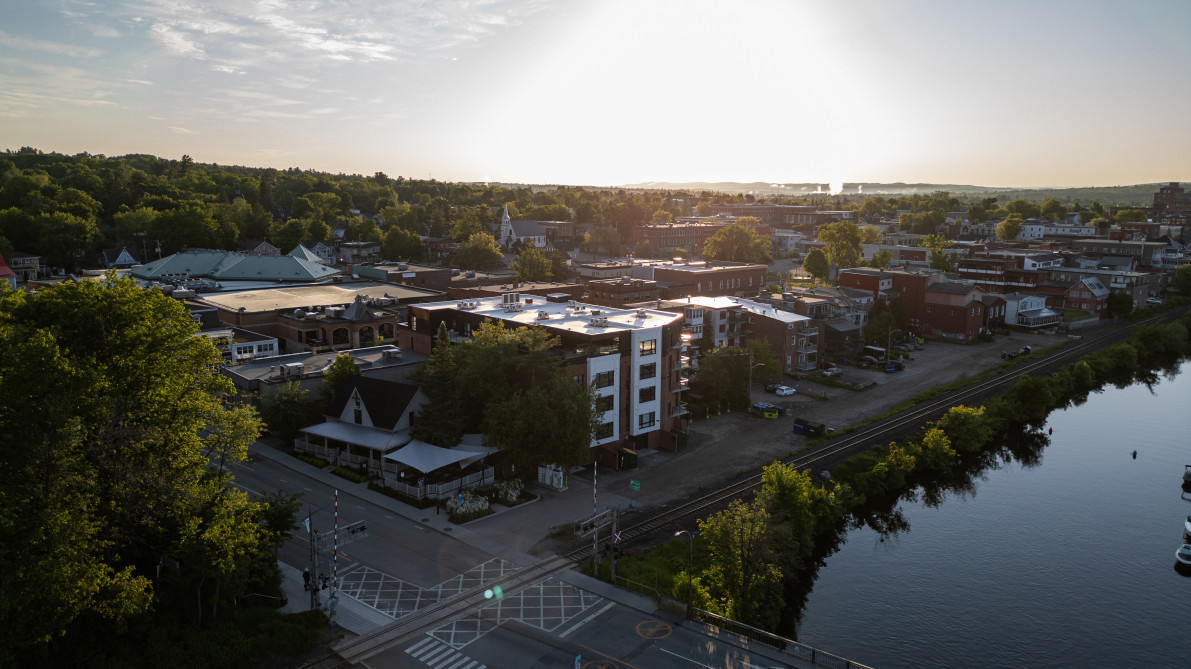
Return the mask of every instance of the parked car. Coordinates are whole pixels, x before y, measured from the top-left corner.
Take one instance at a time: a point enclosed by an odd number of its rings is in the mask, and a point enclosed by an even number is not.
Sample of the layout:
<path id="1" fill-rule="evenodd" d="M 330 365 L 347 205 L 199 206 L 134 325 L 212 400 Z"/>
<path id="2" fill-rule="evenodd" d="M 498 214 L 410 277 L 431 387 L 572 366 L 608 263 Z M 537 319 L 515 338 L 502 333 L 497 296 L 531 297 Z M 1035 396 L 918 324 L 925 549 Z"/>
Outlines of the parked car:
<path id="1" fill-rule="evenodd" d="M 776 390 L 781 384 L 773 383 L 765 386 L 765 391 L 771 393 L 776 391 Z"/>
<path id="2" fill-rule="evenodd" d="M 905 368 L 904 364 L 898 361 L 888 361 L 884 363 L 884 371 L 887 373 L 892 373 L 903 370 Z"/>
<path id="3" fill-rule="evenodd" d="M 1164 301 L 1157 297 L 1151 296 L 1146 299 L 1146 303 L 1151 304 L 1155 304 L 1159 305 L 1164 303 Z"/>
<path id="4" fill-rule="evenodd" d="M 822 373 L 824 377 L 839 377 L 843 371 L 838 367 L 833 367 L 823 371 Z"/>
<path id="5" fill-rule="evenodd" d="M 866 363 L 872 365 L 876 365 L 879 361 L 874 357 L 869 355 L 865 355 L 860 358 L 861 363 Z"/>
<path id="6" fill-rule="evenodd" d="M 783 385 L 778 385 L 772 392 L 779 396 L 788 396 L 792 395 L 796 393 L 795 389 L 791 387 Z"/>

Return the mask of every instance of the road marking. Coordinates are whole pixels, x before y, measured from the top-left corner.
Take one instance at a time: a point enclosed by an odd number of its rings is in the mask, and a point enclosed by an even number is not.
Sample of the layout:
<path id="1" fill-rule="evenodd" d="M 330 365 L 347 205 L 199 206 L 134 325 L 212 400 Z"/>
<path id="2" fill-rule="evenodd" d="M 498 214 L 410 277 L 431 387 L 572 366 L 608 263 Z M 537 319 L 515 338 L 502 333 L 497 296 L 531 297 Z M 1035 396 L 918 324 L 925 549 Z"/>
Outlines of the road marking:
<path id="1" fill-rule="evenodd" d="M 311 488 L 307 487 L 304 487 L 305 490 L 313 492 Z"/>
<path id="2" fill-rule="evenodd" d="M 255 471 L 254 469 L 241 464 L 239 468 L 244 469 L 250 471 Z"/>
<path id="3" fill-rule="evenodd" d="M 637 624 L 635 629 L 638 635 L 646 639 L 655 640 L 663 639 L 667 637 L 672 633 L 673 629 L 671 625 L 662 621 L 654 620 L 646 620 Z"/>
<path id="4" fill-rule="evenodd" d="M 279 479 L 280 482 L 284 483 L 288 482 L 284 479 Z"/>
<path id="5" fill-rule="evenodd" d="M 364 510 L 364 507 L 356 505 L 356 508 L 362 510 Z"/>
<path id="6" fill-rule="evenodd" d="M 614 606 L 614 602 L 610 602 L 598 611 L 590 615 L 564 632 L 559 635 L 560 638 L 565 638 L 580 627 L 584 625 Z"/>
<path id="7" fill-rule="evenodd" d="M 263 497 L 262 493 L 256 491 L 252 489 L 237 483 L 232 484 L 242 489 L 245 491 L 250 493 L 258 497 Z"/>
<path id="8" fill-rule="evenodd" d="M 393 519 L 392 517 L 388 515 L 384 515 L 384 518 L 389 519 Z"/>

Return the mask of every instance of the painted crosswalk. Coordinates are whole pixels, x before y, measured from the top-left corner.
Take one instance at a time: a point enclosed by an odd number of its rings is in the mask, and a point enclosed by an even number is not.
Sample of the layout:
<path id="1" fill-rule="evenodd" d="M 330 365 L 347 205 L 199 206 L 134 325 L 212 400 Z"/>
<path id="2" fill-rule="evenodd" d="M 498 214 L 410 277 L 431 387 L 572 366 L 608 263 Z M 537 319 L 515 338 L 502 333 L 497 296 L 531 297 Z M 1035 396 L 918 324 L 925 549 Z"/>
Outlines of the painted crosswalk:
<path id="1" fill-rule="evenodd" d="M 421 641 L 406 649 L 406 653 L 423 663 L 435 669 L 487 669 L 485 665 L 464 655 L 448 645 L 428 636 Z"/>

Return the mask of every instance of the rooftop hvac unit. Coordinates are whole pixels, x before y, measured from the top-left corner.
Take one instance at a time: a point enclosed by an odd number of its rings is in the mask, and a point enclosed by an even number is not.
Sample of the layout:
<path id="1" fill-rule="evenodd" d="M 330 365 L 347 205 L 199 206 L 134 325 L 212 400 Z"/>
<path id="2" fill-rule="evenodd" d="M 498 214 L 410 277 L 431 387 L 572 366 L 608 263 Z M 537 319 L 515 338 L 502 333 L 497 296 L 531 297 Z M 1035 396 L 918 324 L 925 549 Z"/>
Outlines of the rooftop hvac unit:
<path id="1" fill-rule="evenodd" d="M 550 318 L 550 314 L 544 310 L 539 310 L 536 315 L 537 320 L 546 320 Z"/>
<path id="2" fill-rule="evenodd" d="M 402 349 L 393 347 L 395 348 L 386 349 L 383 354 L 383 360 L 400 360 L 402 356 Z"/>
<path id="3" fill-rule="evenodd" d="M 507 304 L 520 302 L 520 295 L 514 292 L 511 292 L 502 294 L 502 303 Z"/>
<path id="4" fill-rule="evenodd" d="M 646 317 L 646 313 L 645 309 L 641 308 L 640 308 L 636 310 L 636 316 L 640 318 L 644 318 Z"/>
<path id="5" fill-rule="evenodd" d="M 597 327 L 607 327 L 607 317 L 599 316 L 592 316 L 590 319 L 590 325 Z"/>

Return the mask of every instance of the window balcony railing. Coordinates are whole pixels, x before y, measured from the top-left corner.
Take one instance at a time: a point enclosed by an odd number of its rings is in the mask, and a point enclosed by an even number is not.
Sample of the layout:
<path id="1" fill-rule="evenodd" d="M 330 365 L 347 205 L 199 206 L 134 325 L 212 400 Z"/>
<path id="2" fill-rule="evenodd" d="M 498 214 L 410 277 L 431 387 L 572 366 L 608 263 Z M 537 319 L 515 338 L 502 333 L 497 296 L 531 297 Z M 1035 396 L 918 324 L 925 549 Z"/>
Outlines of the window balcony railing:
<path id="1" fill-rule="evenodd" d="M 677 368 L 679 370 L 688 370 L 693 368 L 691 356 L 687 355 L 682 355 L 679 359 L 679 364 Z"/>
<path id="2" fill-rule="evenodd" d="M 685 415 L 690 413 L 686 403 L 679 403 L 670 414 L 670 417 L 675 418 Z"/>
<path id="3" fill-rule="evenodd" d="M 689 378 L 680 376 L 672 386 L 672 392 L 682 392 L 690 389 Z"/>

